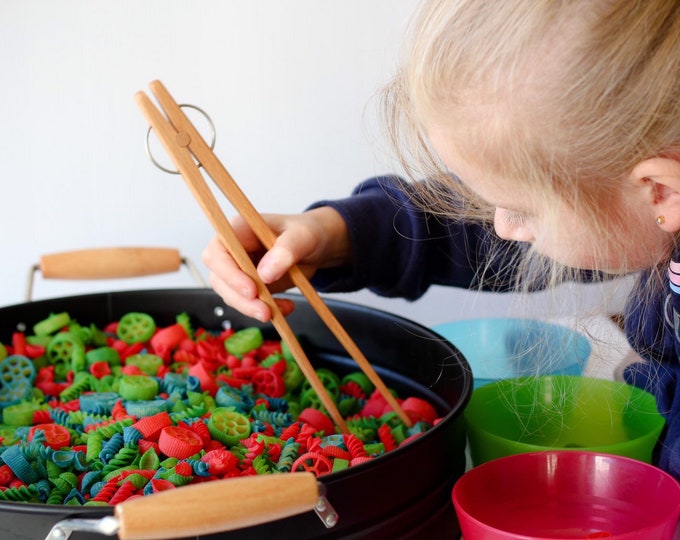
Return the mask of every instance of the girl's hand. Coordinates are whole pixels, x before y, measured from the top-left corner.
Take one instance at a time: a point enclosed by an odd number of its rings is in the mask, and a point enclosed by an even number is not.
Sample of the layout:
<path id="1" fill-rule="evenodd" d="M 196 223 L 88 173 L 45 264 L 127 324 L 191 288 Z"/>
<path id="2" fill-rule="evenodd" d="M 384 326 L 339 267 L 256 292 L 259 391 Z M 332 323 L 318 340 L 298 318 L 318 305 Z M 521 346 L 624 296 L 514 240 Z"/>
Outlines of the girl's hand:
<path id="1" fill-rule="evenodd" d="M 351 250 L 348 232 L 344 220 L 335 210 L 329 207 L 321 207 L 301 214 L 286 215 L 276 214 L 266 214 L 262 216 L 267 224 L 277 235 L 277 240 L 270 250 L 266 251 L 251 229 L 239 215 L 229 220 L 236 235 L 256 265 L 259 276 L 272 293 L 282 292 L 293 286 L 287 272 L 294 265 L 298 264 L 308 278 L 318 269 L 346 265 L 351 262 Z M 271 320 L 271 309 L 257 297 L 257 288 L 253 280 L 241 270 L 216 236 L 206 247 L 203 253 L 203 260 L 210 271 L 209 283 L 228 305 L 246 315 L 264 322 Z M 285 315 L 292 310 L 290 303 L 277 302 Z"/>

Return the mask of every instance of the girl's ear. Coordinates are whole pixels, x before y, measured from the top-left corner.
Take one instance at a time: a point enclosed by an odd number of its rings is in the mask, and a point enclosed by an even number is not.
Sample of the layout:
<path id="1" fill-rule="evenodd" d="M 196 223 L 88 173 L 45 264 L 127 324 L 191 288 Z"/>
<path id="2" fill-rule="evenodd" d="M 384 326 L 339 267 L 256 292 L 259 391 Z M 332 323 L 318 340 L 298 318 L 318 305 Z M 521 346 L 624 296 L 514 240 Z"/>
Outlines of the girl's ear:
<path id="1" fill-rule="evenodd" d="M 674 233 L 680 231 L 680 161 L 672 158 L 656 157 L 642 161 L 634 168 L 631 176 L 634 183 L 643 189 L 645 201 L 650 211 L 650 219 L 655 219 L 659 227 L 667 232 Z"/>

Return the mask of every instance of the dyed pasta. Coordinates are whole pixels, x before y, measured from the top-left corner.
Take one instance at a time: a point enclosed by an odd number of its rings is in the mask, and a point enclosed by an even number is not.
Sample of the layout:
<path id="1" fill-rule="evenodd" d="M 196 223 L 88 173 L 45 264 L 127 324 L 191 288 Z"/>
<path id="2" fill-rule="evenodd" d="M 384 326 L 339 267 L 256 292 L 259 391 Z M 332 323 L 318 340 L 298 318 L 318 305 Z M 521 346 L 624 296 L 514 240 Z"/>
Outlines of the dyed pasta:
<path id="1" fill-rule="evenodd" d="M 57 424 L 62 425 L 67 427 L 71 427 L 70 421 L 69 412 L 61 408 L 56 408 L 51 411 L 51 417 L 53 421 Z"/>
<path id="2" fill-rule="evenodd" d="M 62 504 L 64 500 L 64 496 L 59 489 L 53 489 L 49 494 L 47 498 L 46 503 L 52 505 L 58 505 Z"/>
<path id="3" fill-rule="evenodd" d="M 344 438 L 345 445 L 353 458 L 362 457 L 366 457 L 367 455 L 362 442 L 359 438 L 352 434 L 348 434 Z"/>
<path id="4" fill-rule="evenodd" d="M 277 469 L 281 472 L 290 472 L 292 468 L 293 463 L 299 455 L 300 445 L 294 442 L 289 442 L 284 445 L 281 451 L 277 464 Z"/>
<path id="5" fill-rule="evenodd" d="M 146 476 L 136 472 L 127 476 L 126 477 L 126 481 L 130 482 L 134 486 L 136 491 L 142 490 L 151 479 Z"/>
<path id="6" fill-rule="evenodd" d="M 84 504 L 85 500 L 84 496 L 78 490 L 74 488 L 64 497 L 63 504 L 70 506 L 81 506 Z"/>
<path id="7" fill-rule="evenodd" d="M 106 464 L 124 445 L 124 441 L 122 433 L 114 433 L 108 441 L 104 442 L 102 449 L 99 454 L 99 459 Z"/>
<path id="8" fill-rule="evenodd" d="M 267 474 L 271 473 L 275 466 L 275 464 L 269 458 L 266 454 L 260 454 L 255 457 L 252 462 L 253 467 L 258 474 Z"/>
<path id="9" fill-rule="evenodd" d="M 62 401 L 71 401 L 77 398 L 84 392 L 91 390 L 90 377 L 84 377 L 70 385 L 67 389 L 62 392 L 59 396 Z"/>
<path id="10" fill-rule="evenodd" d="M 160 476 L 164 479 L 168 481 L 177 487 L 186 485 L 192 482 L 194 476 L 185 476 L 177 473 L 173 471 L 175 470 L 171 470 L 166 473 Z"/>
<path id="11" fill-rule="evenodd" d="M 111 497 L 108 502 L 111 505 L 115 505 L 120 503 L 124 501 L 138 491 L 133 482 L 126 480 L 115 492 Z"/>
<path id="12" fill-rule="evenodd" d="M 139 440 L 143 438 L 142 434 L 138 429 L 133 426 L 128 426 L 123 429 L 123 440 L 125 445 L 131 444 L 136 444 Z"/>
<path id="13" fill-rule="evenodd" d="M 25 372 L 34 373 L 36 388 L 26 399 L 26 414 L 16 417 L 30 425 L 0 427 L 0 500 L 74 506 L 111 506 L 135 496 L 146 495 L 199 482 L 245 475 L 285 473 L 307 469 L 319 476 L 357 464 L 391 450 L 432 426 L 419 422 L 409 429 L 391 412 L 375 418 L 369 411 L 384 411 L 359 373 L 341 378 L 326 368 L 317 372 L 345 416 L 350 435 L 335 434 L 333 424 L 294 362 L 283 357 L 279 343 L 261 341 L 263 349 L 236 355 L 224 344 L 236 331 L 229 329 L 216 333 L 191 329 L 186 314 L 167 334 L 162 327 L 145 342 L 125 342 L 118 338 L 115 325 L 105 331 L 76 325 L 58 326 L 50 336 L 41 336 L 58 344 L 47 363 L 39 362 Z M 174 335 L 172 343 L 154 340 L 158 335 Z M 145 361 L 145 354 L 156 356 L 152 371 Z M 31 380 L 21 380 L 22 387 L 30 388 Z M 27 367 L 35 359 L 21 359 Z M 142 368 L 155 375 L 140 375 Z M 11 411 L 24 412 L 24 405 Z"/>
<path id="14" fill-rule="evenodd" d="M 86 447 L 86 458 L 88 462 L 92 462 L 97 459 L 103 448 L 104 441 L 103 434 L 96 432 L 89 435 L 87 440 Z"/>
<path id="15" fill-rule="evenodd" d="M 207 477 L 211 475 L 209 463 L 196 459 L 188 460 L 188 462 L 191 466 L 192 474 L 196 476 Z"/>
<path id="16" fill-rule="evenodd" d="M 102 472 L 105 476 L 114 471 L 133 464 L 139 458 L 139 449 L 135 446 L 123 446 L 117 451 L 115 455 L 111 456 L 105 466 L 103 467 Z"/>
<path id="17" fill-rule="evenodd" d="M 203 403 L 202 403 L 189 407 L 179 412 L 174 412 L 170 414 L 173 422 L 177 423 L 187 419 L 204 416 L 207 412 L 207 406 Z"/>
<path id="18" fill-rule="evenodd" d="M 0 491 L 0 500 L 9 501 L 15 501 L 30 502 L 37 498 L 37 494 L 35 489 L 27 486 L 20 486 L 18 487 L 10 488 Z"/>
<path id="19" fill-rule="evenodd" d="M 124 428 L 130 426 L 133 422 L 133 418 L 125 418 L 118 421 L 105 422 L 94 427 L 91 431 L 101 434 L 104 439 L 110 439 L 114 435 L 118 433 L 122 434 Z"/>
<path id="20" fill-rule="evenodd" d="M 293 421 L 292 415 L 284 412 L 274 411 L 270 411 L 266 409 L 255 409 L 251 411 L 251 416 L 273 426 L 275 428 L 281 428 L 289 426 Z"/>
<path id="21" fill-rule="evenodd" d="M 63 495 L 67 495 L 70 491 L 78 486 L 78 479 L 76 475 L 72 473 L 63 473 L 55 478 L 51 478 L 50 481 L 59 492 Z"/>

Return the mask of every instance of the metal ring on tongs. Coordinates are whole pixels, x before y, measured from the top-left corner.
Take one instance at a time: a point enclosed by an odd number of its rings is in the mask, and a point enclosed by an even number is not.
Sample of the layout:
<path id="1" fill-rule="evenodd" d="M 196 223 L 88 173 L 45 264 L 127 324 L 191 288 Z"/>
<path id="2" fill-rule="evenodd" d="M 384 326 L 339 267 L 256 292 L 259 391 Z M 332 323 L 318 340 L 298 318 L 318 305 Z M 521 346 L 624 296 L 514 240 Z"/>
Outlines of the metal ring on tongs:
<path id="1" fill-rule="evenodd" d="M 179 108 L 190 108 L 195 110 L 204 116 L 210 126 L 211 134 L 211 141 L 209 146 L 211 150 L 214 150 L 216 138 L 216 131 L 214 123 L 208 114 L 203 110 L 197 106 L 189 104 L 179 104 Z M 169 169 L 159 163 L 154 157 L 151 151 L 149 140 L 150 133 L 152 132 L 152 126 L 150 126 L 146 132 L 145 145 L 146 153 L 154 165 L 163 171 L 172 174 L 180 174 L 180 170 L 175 170 Z M 200 162 L 196 162 L 198 167 L 202 166 Z"/>

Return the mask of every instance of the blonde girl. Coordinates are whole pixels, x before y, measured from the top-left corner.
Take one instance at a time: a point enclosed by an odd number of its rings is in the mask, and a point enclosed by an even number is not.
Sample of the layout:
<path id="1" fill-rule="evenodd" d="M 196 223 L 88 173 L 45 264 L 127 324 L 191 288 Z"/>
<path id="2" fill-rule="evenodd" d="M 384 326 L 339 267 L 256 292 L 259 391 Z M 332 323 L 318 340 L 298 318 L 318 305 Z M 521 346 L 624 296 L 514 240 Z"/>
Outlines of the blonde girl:
<path id="1" fill-rule="evenodd" d="M 640 277 L 625 314 L 626 332 L 632 346 L 646 361 L 627 368 L 626 379 L 653 392 L 668 423 L 657 453 L 659 466 L 680 477 L 680 255 L 675 239 L 680 228 L 680 1 L 666 0 L 503 0 L 429 0 L 415 16 L 402 67 L 383 94 L 388 130 L 411 181 L 389 176 L 364 181 L 347 200 L 317 202 L 301 215 L 268 215 L 269 224 L 281 236 L 267 253 L 238 217 L 233 222 L 246 248 L 259 258 L 258 273 L 276 291 L 289 286 L 284 273 L 294 263 L 302 264 L 321 291 L 369 289 L 379 294 L 417 299 L 433 284 L 501 291 L 550 287 L 564 279 L 590 279 L 637 272 Z M 269 320 L 269 308 L 255 297 L 255 286 L 215 240 L 205 249 L 204 260 L 211 270 L 211 284 L 228 304 L 260 320 Z"/>

